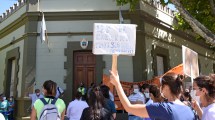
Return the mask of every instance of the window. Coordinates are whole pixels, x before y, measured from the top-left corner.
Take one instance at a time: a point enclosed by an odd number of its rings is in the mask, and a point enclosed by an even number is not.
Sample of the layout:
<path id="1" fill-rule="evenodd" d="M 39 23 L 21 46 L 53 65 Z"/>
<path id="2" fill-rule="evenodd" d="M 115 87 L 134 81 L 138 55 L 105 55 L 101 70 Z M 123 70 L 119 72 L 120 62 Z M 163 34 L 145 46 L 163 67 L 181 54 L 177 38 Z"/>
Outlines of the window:
<path id="1" fill-rule="evenodd" d="M 153 44 L 152 54 L 153 60 L 152 68 L 153 66 L 154 75 L 157 76 L 162 75 L 166 72 L 167 72 L 170 67 L 169 62 L 170 64 L 169 60 L 170 62 L 169 57 L 169 50 L 158 46 L 154 46 Z"/>
<path id="2" fill-rule="evenodd" d="M 164 73 L 164 57 L 158 55 L 156 56 L 157 62 L 157 75 L 160 76 L 158 75 L 163 75 Z"/>
<path id="3" fill-rule="evenodd" d="M 15 73 L 15 64 L 16 66 L 15 60 L 12 60 L 11 63 L 12 64 L 11 67 L 12 67 L 11 70 L 11 77 L 10 81 L 11 79 L 10 84 L 10 96 L 13 96 L 14 89 L 14 85 Z"/>

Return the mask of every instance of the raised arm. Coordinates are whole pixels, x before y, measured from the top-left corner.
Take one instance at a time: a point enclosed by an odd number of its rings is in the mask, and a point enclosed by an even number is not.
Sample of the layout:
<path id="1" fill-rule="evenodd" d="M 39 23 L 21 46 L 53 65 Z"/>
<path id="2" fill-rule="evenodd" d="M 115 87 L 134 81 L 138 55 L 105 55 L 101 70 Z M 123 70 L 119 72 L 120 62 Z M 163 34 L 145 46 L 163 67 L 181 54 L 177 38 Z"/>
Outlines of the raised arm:
<path id="1" fill-rule="evenodd" d="M 111 73 L 110 80 L 112 81 L 110 81 L 115 87 L 120 100 L 122 104 L 126 111 L 133 114 L 134 115 L 146 118 L 149 118 L 148 112 L 147 112 L 145 104 L 131 104 L 124 92 L 120 83 L 119 76 L 117 72 L 115 73 L 112 71 L 109 72 Z"/>

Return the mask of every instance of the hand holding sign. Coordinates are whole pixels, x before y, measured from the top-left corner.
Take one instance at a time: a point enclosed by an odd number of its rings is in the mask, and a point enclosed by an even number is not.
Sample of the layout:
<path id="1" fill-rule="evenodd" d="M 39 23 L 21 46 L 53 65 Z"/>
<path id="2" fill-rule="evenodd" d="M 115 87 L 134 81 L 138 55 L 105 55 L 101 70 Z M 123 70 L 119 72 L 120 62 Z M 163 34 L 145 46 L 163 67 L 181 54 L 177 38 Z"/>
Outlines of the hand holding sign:
<path id="1" fill-rule="evenodd" d="M 114 54 L 113 56 L 112 54 L 112 69 L 110 71 L 111 75 L 110 78 L 110 82 L 115 85 L 119 82 L 120 82 L 118 73 L 117 68 L 117 59 L 118 55 Z"/>
<path id="2" fill-rule="evenodd" d="M 112 55 L 112 70 L 110 70 L 111 75 L 110 78 L 110 82 L 115 85 L 119 82 L 120 82 L 118 73 L 117 68 L 117 55 Z"/>

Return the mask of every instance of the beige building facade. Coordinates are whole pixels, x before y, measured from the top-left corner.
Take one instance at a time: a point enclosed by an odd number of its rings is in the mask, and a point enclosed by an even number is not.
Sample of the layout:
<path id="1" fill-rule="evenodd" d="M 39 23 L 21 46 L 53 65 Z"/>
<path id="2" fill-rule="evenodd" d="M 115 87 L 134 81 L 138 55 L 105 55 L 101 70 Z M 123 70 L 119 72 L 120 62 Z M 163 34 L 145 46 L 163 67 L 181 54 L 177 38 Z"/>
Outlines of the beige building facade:
<path id="1" fill-rule="evenodd" d="M 28 93 L 32 92 L 32 88 L 40 88 L 45 80 L 54 80 L 59 86 L 65 90 L 65 100 L 67 104 L 71 99 L 77 87 L 82 80 L 88 88 L 91 82 L 101 83 L 103 73 L 109 75 L 109 69 L 111 69 L 111 56 L 98 55 L 98 56 L 92 54 L 93 28 L 93 23 L 119 23 L 119 8 L 113 0 L 92 0 L 88 1 L 84 0 L 27 0 L 21 0 L 0 17 L 0 92 L 8 96 L 13 96 L 16 98 L 18 111 L 16 115 L 17 119 L 21 119 L 30 114 L 26 111 L 30 104 Z M 195 41 L 195 37 L 187 32 L 173 30 L 173 25 L 175 21 L 173 12 L 169 9 L 160 5 L 160 3 L 147 0 L 138 4 L 136 12 L 129 12 L 129 6 L 122 6 L 122 14 L 124 19 L 124 23 L 131 24 L 137 24 L 136 52 L 135 56 L 119 56 L 118 63 L 118 67 L 121 80 L 130 82 L 146 80 L 162 74 L 171 68 L 182 63 L 182 44 L 196 51 L 199 55 L 200 74 L 205 74 L 214 73 L 215 67 L 215 58 L 214 51 L 202 41 Z M 40 34 L 42 14 L 43 11 L 45 17 L 50 50 L 49 51 L 47 44 L 41 44 Z M 85 50 L 80 45 L 81 39 L 87 39 L 89 43 Z"/>

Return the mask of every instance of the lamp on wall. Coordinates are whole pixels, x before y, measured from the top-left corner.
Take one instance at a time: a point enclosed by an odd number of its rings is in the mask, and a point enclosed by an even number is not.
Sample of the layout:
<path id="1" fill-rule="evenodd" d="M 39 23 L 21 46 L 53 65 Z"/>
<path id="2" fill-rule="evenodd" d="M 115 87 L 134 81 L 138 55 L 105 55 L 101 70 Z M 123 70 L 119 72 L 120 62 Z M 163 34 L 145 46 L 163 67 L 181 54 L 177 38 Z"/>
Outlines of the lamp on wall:
<path id="1" fill-rule="evenodd" d="M 85 38 L 84 38 L 80 41 L 80 45 L 82 49 L 86 49 L 88 45 L 88 40 Z"/>

